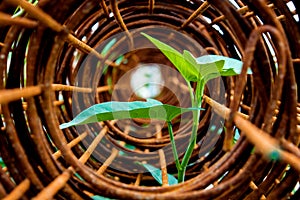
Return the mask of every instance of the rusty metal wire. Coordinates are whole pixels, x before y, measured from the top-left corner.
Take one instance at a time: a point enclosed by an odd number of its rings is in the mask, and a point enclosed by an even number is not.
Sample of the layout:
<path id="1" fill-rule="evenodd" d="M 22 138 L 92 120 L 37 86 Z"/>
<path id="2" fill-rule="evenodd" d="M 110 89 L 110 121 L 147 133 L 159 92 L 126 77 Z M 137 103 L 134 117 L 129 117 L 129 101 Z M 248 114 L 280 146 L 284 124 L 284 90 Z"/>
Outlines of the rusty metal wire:
<path id="1" fill-rule="evenodd" d="M 6 165 L 0 168 L 0 199 L 88 199 L 96 195 L 119 199 L 299 199 L 300 152 L 299 147 L 300 123 L 300 107 L 297 89 L 300 79 L 300 42 L 299 1 L 289 0 L 189 0 L 183 1 L 175 0 L 119 0 L 92 0 L 80 1 L 72 0 L 56 1 L 40 0 L 36 6 L 24 0 L 2 0 L 0 4 L 0 128 L 0 156 Z M 81 110 L 94 104 L 112 100 L 111 90 L 120 90 L 119 97 L 126 97 L 127 90 L 122 91 L 116 84 L 125 73 L 144 62 L 156 61 L 172 66 L 159 51 L 145 49 L 138 51 L 132 50 L 139 45 L 133 38 L 135 29 L 144 30 L 148 27 L 165 27 L 191 37 L 209 53 L 222 55 L 243 60 L 244 66 L 240 76 L 223 78 L 226 94 L 218 99 L 207 97 L 220 92 L 216 82 L 211 83 L 215 88 L 211 95 L 206 91 L 203 104 L 204 109 L 199 126 L 197 142 L 186 175 L 186 182 L 168 187 L 167 173 L 177 173 L 171 149 L 166 147 L 170 142 L 166 125 L 155 123 L 153 135 L 146 138 L 138 137 L 145 132 L 135 132 L 130 123 L 113 121 L 60 130 L 59 124 L 70 121 Z M 124 31 L 126 36 L 121 38 L 132 51 L 125 55 L 126 62 L 117 62 L 108 55 L 117 54 L 125 47 L 118 40 L 106 55 L 98 52 L 97 47 L 111 37 Z M 189 138 L 190 122 L 181 127 L 178 121 L 173 123 L 175 136 L 180 143 L 177 150 L 184 151 Z M 162 169 L 162 186 L 158 185 L 150 174 L 141 172 L 142 166 L 136 164 L 133 169 L 131 163 L 146 162 Z M 178 105 L 178 97 L 169 88 L 163 88 L 162 94 L 157 99 L 165 103 Z M 175 90 L 183 99 L 186 88 L 174 77 Z M 279 161 L 267 159 L 266 155 L 275 149 L 280 155 Z M 238 127 L 241 134 L 238 140 L 233 144 L 234 133 Z M 93 59 L 103 63 L 100 67 L 90 67 Z M 172 43 L 177 39 L 173 34 L 164 35 Z M 22 7 L 24 12 L 12 17 L 17 7 Z M 187 47 L 197 54 L 202 52 L 191 44 Z M 247 66 L 251 68 L 253 76 L 246 75 Z M 107 72 L 101 77 L 104 64 L 108 66 Z M 136 119 L 135 123 L 142 124 L 149 121 Z M 128 100 L 140 99 L 133 94 Z M 208 128 L 212 120 L 215 129 Z M 225 118 L 225 130 L 220 124 Z M 127 145 L 135 146 L 132 151 Z"/>

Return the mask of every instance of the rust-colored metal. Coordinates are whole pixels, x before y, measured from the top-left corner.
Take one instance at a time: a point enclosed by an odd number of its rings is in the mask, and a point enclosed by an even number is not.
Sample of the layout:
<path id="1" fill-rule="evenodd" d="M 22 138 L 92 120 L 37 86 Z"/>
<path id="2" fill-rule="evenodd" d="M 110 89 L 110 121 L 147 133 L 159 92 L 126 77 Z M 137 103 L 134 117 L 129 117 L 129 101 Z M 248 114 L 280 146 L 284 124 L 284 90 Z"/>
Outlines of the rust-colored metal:
<path id="1" fill-rule="evenodd" d="M 190 16 L 181 26 L 180 28 L 183 29 L 187 27 L 188 25 L 189 24 L 202 13 L 206 11 L 205 10 L 209 7 L 209 3 L 206 1 L 204 1 L 195 12 L 191 15 Z"/>
<path id="2" fill-rule="evenodd" d="M 0 199 L 87 199 L 95 195 L 118 199 L 299 199 L 300 155 L 300 110 L 298 86 L 300 81 L 300 43 L 299 2 L 290 0 L 208 0 L 204 1 L 192 0 L 187 1 L 175 0 L 133 0 L 39 1 L 36 6 L 25 0 L 5 0 L 0 3 L 0 156 L 6 166 L 0 166 Z M 176 31 L 193 39 L 198 44 L 189 44 L 177 39 L 174 34 L 159 32 L 159 36 L 175 47 L 184 46 L 199 56 L 203 53 L 199 46 L 211 54 L 222 55 L 242 60 L 244 64 L 241 74 L 233 77 L 225 77 L 211 81 L 213 92 L 207 87 L 203 100 L 203 107 L 196 145 L 186 172 L 185 182 L 175 185 L 168 186 L 168 174 L 176 175 L 177 169 L 173 157 L 167 126 L 154 121 L 136 119 L 132 122 L 122 120 L 78 126 L 60 130 L 59 124 L 69 121 L 82 110 L 96 103 L 110 101 L 115 91 L 119 96 L 130 100 L 141 100 L 135 93 L 127 97 L 130 86 L 117 84 L 124 76 L 141 63 L 158 63 L 173 67 L 171 63 L 156 49 L 138 49 L 141 44 L 139 33 L 151 28 L 162 27 Z M 157 99 L 165 103 L 179 106 L 180 97 L 184 99 L 184 106 L 188 106 L 187 88 L 178 76 L 169 77 L 174 88 L 163 88 Z M 191 121 L 181 126 L 180 119 L 172 121 L 178 152 L 185 152 L 191 131 Z M 138 163 L 152 164 L 162 172 L 162 185 L 158 184 L 152 176 Z M 107 52 L 100 52 L 97 47 L 121 32 L 126 32 Z M 114 56 L 120 54 L 125 47 L 130 50 L 120 62 Z M 24 9 L 24 13 L 12 18 L 18 5 Z M 224 81 L 225 95 L 219 96 L 221 89 L 217 82 Z M 135 127 L 148 125 L 150 131 L 144 131 Z M 252 69 L 253 75 L 247 75 L 248 67 Z"/>
<path id="3" fill-rule="evenodd" d="M 0 12 L 0 21 L 1 19 L 0 25 L 2 26 L 13 25 L 17 25 L 22 26 L 28 28 L 36 28 L 38 24 L 37 22 L 24 18 L 11 18 L 13 17 L 9 15 L 4 13 Z"/>

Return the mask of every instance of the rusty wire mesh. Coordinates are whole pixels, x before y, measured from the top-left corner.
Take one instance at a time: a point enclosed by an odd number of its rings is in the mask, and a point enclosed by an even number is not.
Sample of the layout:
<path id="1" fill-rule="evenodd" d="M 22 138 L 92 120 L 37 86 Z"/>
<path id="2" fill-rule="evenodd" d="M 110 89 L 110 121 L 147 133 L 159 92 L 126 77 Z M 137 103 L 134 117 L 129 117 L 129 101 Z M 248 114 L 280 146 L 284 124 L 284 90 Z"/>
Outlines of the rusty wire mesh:
<path id="1" fill-rule="evenodd" d="M 88 199 L 95 195 L 121 199 L 300 199 L 299 180 L 300 167 L 299 134 L 299 121 L 300 107 L 297 103 L 297 81 L 299 81 L 300 43 L 299 1 L 279 0 L 266 1 L 260 0 L 209 0 L 205 1 L 197 0 L 174 1 L 166 0 L 122 0 L 78 1 L 72 0 L 56 1 L 40 0 L 36 6 L 23 0 L 0 0 L 0 96 L 1 109 L 0 156 L 5 164 L 0 169 L 0 198 L 9 199 Z M 157 133 L 148 139 L 139 138 L 137 133 L 125 124 L 123 129 L 118 126 L 115 121 L 63 130 L 59 130 L 59 124 L 72 120 L 73 112 L 96 103 L 110 101 L 112 87 L 125 72 L 137 66 L 140 62 L 154 59 L 153 54 L 161 62 L 168 62 L 160 53 L 148 51 L 134 51 L 127 54 L 127 63 L 108 62 L 106 58 L 93 48 L 115 34 L 121 32 L 131 33 L 127 30 L 148 28 L 152 26 L 166 27 L 193 38 L 210 54 L 219 54 L 242 60 L 250 66 L 253 72 L 252 77 L 242 73 L 239 77 L 225 78 L 226 94 L 226 107 L 220 106 L 207 97 L 203 99 L 205 110 L 199 126 L 198 144 L 194 150 L 186 175 L 186 182 L 177 185 L 167 186 L 167 179 L 163 177 L 163 186 L 159 186 L 149 173 L 138 173 L 139 169 L 130 169 L 128 163 L 137 161 L 151 163 L 162 170 L 162 174 L 176 173 L 175 163 L 168 161 L 173 152 L 160 149 L 170 143 L 166 127 L 157 127 Z M 101 61 L 109 65 L 108 71 L 92 89 L 83 85 L 76 85 L 79 68 L 88 54 L 92 54 Z M 269 144 L 280 147 L 280 159 L 276 161 L 265 159 L 263 150 L 268 151 Z M 219 126 L 220 119 L 226 118 L 226 131 L 222 129 L 222 134 L 216 134 L 219 129 L 207 130 L 211 116 L 215 116 L 214 126 Z M 164 89 L 158 100 L 174 105 L 178 103 L 170 90 Z M 97 74 L 87 68 L 80 77 L 84 84 L 96 78 Z M 241 131 L 241 136 L 231 147 L 232 135 L 237 126 Z M 202 142 L 209 134 L 219 135 L 202 146 Z M 272 137 L 252 138 L 250 133 L 268 134 Z M 18 6 L 25 10 L 17 16 L 12 18 Z M 188 141 L 187 134 L 178 139 Z M 134 146 L 133 150 L 126 149 L 127 144 Z M 93 92 L 97 94 L 94 99 L 88 95 Z M 79 96 L 73 98 L 75 91 Z M 130 152 L 135 152 L 134 156 L 130 156 Z M 129 151 L 122 155 L 121 151 Z M 117 52 L 118 48 L 110 50 Z M 115 165 L 121 167 L 116 170 Z M 108 78 L 112 83 L 108 84 Z M 138 98 L 133 96 L 131 100 Z M 188 125 L 182 129 L 188 129 Z"/>

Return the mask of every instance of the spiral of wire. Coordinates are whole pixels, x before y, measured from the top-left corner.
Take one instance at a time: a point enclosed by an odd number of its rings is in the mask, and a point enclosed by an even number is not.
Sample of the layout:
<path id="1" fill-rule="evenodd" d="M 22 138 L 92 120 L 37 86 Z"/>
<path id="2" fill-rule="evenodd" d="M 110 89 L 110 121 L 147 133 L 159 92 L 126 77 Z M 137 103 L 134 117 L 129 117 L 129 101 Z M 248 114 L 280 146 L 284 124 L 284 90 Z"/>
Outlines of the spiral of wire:
<path id="1" fill-rule="evenodd" d="M 300 152 L 299 148 L 300 122 L 300 106 L 297 91 L 300 71 L 300 43 L 299 0 L 149 0 L 90 0 L 80 1 L 72 0 L 56 1 L 42 0 L 36 1 L 14 0 L 2 0 L 0 4 L 0 157 L 0 199 L 88 199 L 98 197 L 117 199 L 299 199 Z M 92 124 L 60 129 L 59 125 L 71 120 L 82 110 L 95 104 L 114 100 L 123 101 L 141 100 L 142 98 L 133 92 L 126 74 L 131 72 L 142 63 L 160 63 L 175 69 L 171 62 L 156 48 L 139 48 L 148 42 L 138 33 L 147 31 L 166 40 L 171 45 L 183 46 L 197 56 L 203 53 L 222 55 L 244 61 L 244 67 L 238 76 L 219 78 L 209 83 L 204 95 L 196 145 L 187 168 L 184 182 L 173 185 L 168 184 L 168 173 L 175 176 L 177 172 L 166 124 L 144 119 L 106 121 Z M 188 91 L 182 78 L 169 71 L 164 83 L 175 87 L 161 87 L 161 93 L 154 98 L 164 103 L 184 107 L 190 106 Z M 192 122 L 175 119 L 173 123 L 178 152 L 184 152 L 189 142 Z M 144 167 L 139 163 L 148 163 L 161 170 L 161 185 Z M 194 42 L 187 42 L 179 37 L 192 38 Z M 112 38 L 116 38 L 109 49 L 105 50 Z M 219 82 L 224 83 L 224 94 L 219 86 Z M 247 75 L 247 67 L 252 69 L 252 75 Z M 138 127 L 145 126 L 147 131 Z"/>

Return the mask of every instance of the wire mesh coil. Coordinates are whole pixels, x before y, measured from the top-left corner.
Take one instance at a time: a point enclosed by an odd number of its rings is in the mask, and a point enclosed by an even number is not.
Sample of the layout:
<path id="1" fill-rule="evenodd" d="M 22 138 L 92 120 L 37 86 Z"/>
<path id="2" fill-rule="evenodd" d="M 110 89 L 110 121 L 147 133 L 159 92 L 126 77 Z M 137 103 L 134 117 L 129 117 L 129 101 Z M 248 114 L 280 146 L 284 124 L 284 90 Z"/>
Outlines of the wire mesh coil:
<path id="1" fill-rule="evenodd" d="M 299 80 L 300 46 L 299 2 L 286 0 L 256 1 L 193 0 L 181 1 L 133 1 L 123 0 L 97 1 L 89 0 L 81 2 L 72 0 L 58 1 L 41 0 L 35 5 L 24 0 L 5 0 L 0 2 L 0 71 L 0 93 L 1 113 L 0 156 L 5 164 L 0 169 L 0 197 L 4 199 L 88 199 L 96 195 L 121 199 L 299 199 L 300 152 L 299 147 L 299 119 L 300 107 L 298 103 L 297 84 Z M 111 90 L 117 90 L 117 99 L 139 100 L 139 98 L 127 89 L 117 88 L 116 84 L 126 73 L 142 63 L 153 62 L 154 56 L 158 63 L 173 66 L 159 51 L 147 48 L 130 51 L 123 58 L 127 62 L 119 62 L 108 55 L 119 54 L 123 48 L 131 49 L 144 43 L 137 33 L 148 30 L 151 34 L 154 27 L 167 28 L 170 32 L 156 32 L 174 45 L 183 45 L 196 55 L 200 55 L 199 45 L 209 54 L 218 54 L 242 60 L 253 72 L 253 76 L 247 76 L 244 70 L 239 76 L 219 79 L 211 83 L 215 91 L 206 91 L 197 140 L 186 174 L 186 181 L 176 185 L 168 186 L 167 173 L 176 174 L 176 168 L 171 149 L 165 147 L 170 144 L 166 124 L 154 123 L 152 135 L 146 137 L 128 122 L 110 121 L 60 130 L 59 125 L 70 120 L 83 109 L 95 104 L 112 100 Z M 180 85 L 180 77 L 169 75 L 175 90 L 164 87 L 157 100 L 177 106 L 181 97 L 185 103 L 186 88 Z M 177 121 L 173 123 L 177 140 L 181 141 L 178 150 L 184 151 L 188 142 L 191 122 L 182 125 Z M 136 162 L 149 163 L 161 169 L 162 175 L 162 186 L 156 183 L 151 174 L 142 172 L 143 166 L 131 164 Z M 124 33 L 105 56 L 97 48 L 119 33 Z M 175 31 L 192 38 L 198 43 L 185 44 L 174 36 Z M 218 80 L 225 81 L 225 95 L 219 98 L 212 98 L 222 90 L 216 86 Z M 278 147 L 279 158 L 274 160 L 265 158 L 267 153 Z M 239 138 L 231 145 L 234 132 L 239 133 Z M 96 68 L 91 66 L 95 60 L 101 64 Z M 136 120 L 137 125 L 150 121 Z M 108 67 L 105 75 L 99 72 Z"/>

